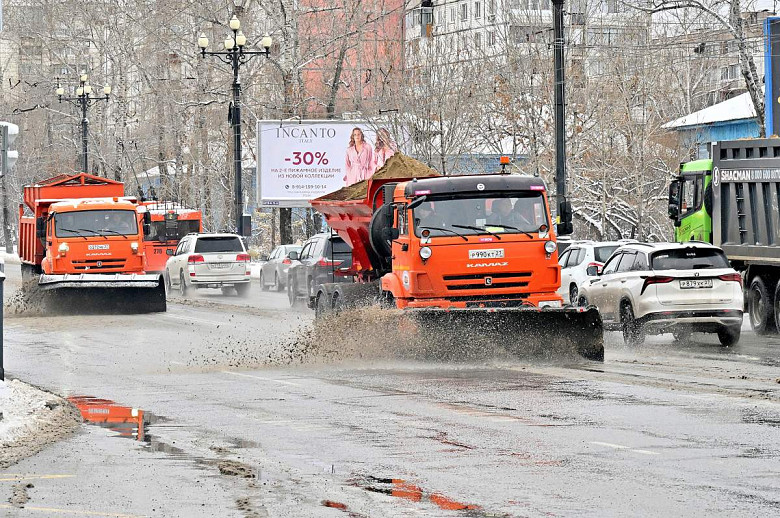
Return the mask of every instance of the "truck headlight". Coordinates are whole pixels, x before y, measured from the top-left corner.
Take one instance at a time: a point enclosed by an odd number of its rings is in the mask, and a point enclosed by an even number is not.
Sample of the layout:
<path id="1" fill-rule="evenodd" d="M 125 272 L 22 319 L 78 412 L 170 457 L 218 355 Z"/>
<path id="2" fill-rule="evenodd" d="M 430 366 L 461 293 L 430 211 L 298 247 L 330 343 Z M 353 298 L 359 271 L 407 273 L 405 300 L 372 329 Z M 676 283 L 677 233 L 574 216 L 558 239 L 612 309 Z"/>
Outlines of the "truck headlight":
<path id="1" fill-rule="evenodd" d="M 544 245 L 544 249 L 547 254 L 551 254 L 556 250 L 557 246 L 555 242 L 553 241 L 546 241 Z"/>
<path id="2" fill-rule="evenodd" d="M 560 308 L 561 306 L 561 301 L 555 300 L 551 300 L 547 301 L 541 301 L 537 304 L 539 308 L 549 307 L 556 308 Z"/>
<path id="3" fill-rule="evenodd" d="M 136 242 L 132 242 L 130 245 L 132 252 L 137 254 L 139 249 L 139 244 Z"/>
<path id="4" fill-rule="evenodd" d="M 430 258 L 432 254 L 432 250 L 430 249 L 431 248 L 426 246 L 421 248 L 419 252 L 420 256 L 423 260 L 426 260 Z"/>
<path id="5" fill-rule="evenodd" d="M 68 244 L 63 242 L 58 247 L 58 251 L 60 255 L 61 256 L 65 256 L 66 254 L 69 250 L 69 246 Z"/>

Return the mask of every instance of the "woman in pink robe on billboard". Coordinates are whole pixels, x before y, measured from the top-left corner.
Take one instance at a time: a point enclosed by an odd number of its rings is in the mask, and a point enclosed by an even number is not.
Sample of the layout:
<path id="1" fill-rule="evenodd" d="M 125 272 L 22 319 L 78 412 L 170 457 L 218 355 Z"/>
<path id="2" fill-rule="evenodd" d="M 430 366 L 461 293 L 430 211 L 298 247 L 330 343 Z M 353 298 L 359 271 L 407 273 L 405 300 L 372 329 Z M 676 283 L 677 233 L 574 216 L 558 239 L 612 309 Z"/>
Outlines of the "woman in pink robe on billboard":
<path id="1" fill-rule="evenodd" d="M 386 128 L 381 128 L 377 131 L 376 142 L 374 153 L 374 172 L 382 167 L 388 159 L 396 153 L 397 147 Z"/>
<path id="2" fill-rule="evenodd" d="M 344 178 L 348 186 L 358 182 L 369 178 L 373 173 L 374 162 L 373 153 L 371 146 L 365 142 L 364 135 L 361 129 L 356 127 L 352 131 L 348 148 L 346 154 L 346 174 Z"/>

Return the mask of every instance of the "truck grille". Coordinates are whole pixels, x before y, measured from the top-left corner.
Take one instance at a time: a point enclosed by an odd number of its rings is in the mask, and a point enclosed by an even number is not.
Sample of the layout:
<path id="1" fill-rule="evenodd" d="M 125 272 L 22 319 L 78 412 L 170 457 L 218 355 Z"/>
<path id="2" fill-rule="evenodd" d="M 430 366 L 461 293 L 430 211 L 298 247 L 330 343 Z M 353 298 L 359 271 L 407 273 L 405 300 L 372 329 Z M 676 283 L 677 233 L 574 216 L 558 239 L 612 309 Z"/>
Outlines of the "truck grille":
<path id="1" fill-rule="evenodd" d="M 124 269 L 125 263 L 125 259 L 104 259 L 102 260 L 90 260 L 72 261 L 73 268 L 80 271 L 95 271 Z"/>
<path id="2" fill-rule="evenodd" d="M 445 275 L 443 279 L 448 290 L 454 291 L 467 290 L 480 290 L 518 288 L 522 288 L 528 286 L 531 276 L 531 272 L 486 272 L 481 273 L 462 275 Z M 489 284 L 487 279 L 490 279 Z"/>

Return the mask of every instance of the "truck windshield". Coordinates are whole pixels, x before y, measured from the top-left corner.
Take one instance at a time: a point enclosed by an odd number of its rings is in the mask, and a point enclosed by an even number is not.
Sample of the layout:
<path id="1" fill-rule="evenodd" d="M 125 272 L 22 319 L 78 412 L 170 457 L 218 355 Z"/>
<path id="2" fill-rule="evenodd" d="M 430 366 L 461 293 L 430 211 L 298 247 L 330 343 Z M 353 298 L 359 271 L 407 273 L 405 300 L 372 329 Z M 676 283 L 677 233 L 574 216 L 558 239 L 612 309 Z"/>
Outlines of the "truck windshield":
<path id="1" fill-rule="evenodd" d="M 683 175 L 681 183 L 680 204 L 681 202 L 680 214 L 684 214 L 698 210 L 701 208 L 703 197 L 703 186 L 704 178 L 703 173 L 687 174 Z"/>
<path id="2" fill-rule="evenodd" d="M 197 253 L 210 253 L 233 252 L 244 252 L 244 249 L 240 239 L 238 236 L 215 236 L 213 237 L 200 237 L 197 239 L 194 252 Z"/>
<path id="3" fill-rule="evenodd" d="M 424 202 L 414 209 L 414 224 L 415 234 L 419 237 L 422 230 L 429 229 L 431 236 L 443 236 L 488 234 L 537 233 L 542 225 L 548 225 L 547 214 L 543 196 L 538 192 L 512 192 L 503 197 L 488 196 L 450 197 L 433 198 Z"/>
<path id="4" fill-rule="evenodd" d="M 132 210 L 90 210 L 59 213 L 55 214 L 55 233 L 57 237 L 88 237 L 92 235 L 136 235 L 138 231 L 136 212 Z"/>
<path id="5" fill-rule="evenodd" d="M 685 270 L 715 268 L 730 268 L 729 264 L 724 254 L 719 250 L 706 248 L 702 249 L 690 248 L 685 249 L 669 250 L 656 252 L 652 256 L 651 262 L 653 270 Z"/>
<path id="6" fill-rule="evenodd" d="M 173 220 L 171 221 L 153 221 L 150 225 L 150 230 L 149 234 L 144 236 L 144 241 L 158 241 L 158 242 L 173 241 L 175 245 L 179 240 L 189 233 L 197 233 L 200 229 L 200 224 L 199 220 Z"/>

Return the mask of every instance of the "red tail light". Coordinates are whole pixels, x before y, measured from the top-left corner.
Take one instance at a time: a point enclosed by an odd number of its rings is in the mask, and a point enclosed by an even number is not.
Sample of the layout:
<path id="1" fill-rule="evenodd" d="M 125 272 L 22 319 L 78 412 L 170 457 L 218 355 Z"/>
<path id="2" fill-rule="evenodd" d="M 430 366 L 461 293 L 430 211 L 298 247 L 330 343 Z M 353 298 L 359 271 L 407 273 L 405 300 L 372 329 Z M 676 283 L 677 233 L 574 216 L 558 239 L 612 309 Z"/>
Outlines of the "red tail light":
<path id="1" fill-rule="evenodd" d="M 289 257 L 285 257 L 287 258 L 283 259 L 282 264 L 289 265 L 292 263 L 291 259 Z"/>
<path id="2" fill-rule="evenodd" d="M 742 287 L 742 278 L 740 274 L 738 273 L 731 273 L 729 274 L 725 274 L 718 276 L 719 279 L 723 281 L 729 281 L 738 282 Z"/>
<path id="3" fill-rule="evenodd" d="M 319 266 L 328 267 L 335 267 L 341 264 L 344 261 L 331 261 L 324 258 L 322 258 L 318 261 L 317 265 Z"/>
<path id="4" fill-rule="evenodd" d="M 204 258 L 202 255 L 196 254 L 194 255 L 190 255 L 188 258 L 188 263 L 192 264 L 205 262 Z"/>
<path id="5" fill-rule="evenodd" d="M 653 284 L 663 284 L 672 282 L 674 280 L 673 277 L 663 276 L 652 276 L 648 277 L 644 280 L 644 284 L 640 293 L 642 295 L 647 287 Z"/>
<path id="6" fill-rule="evenodd" d="M 239 254 L 237 254 L 236 259 L 237 262 L 250 262 L 251 258 L 249 254 L 243 253 Z"/>

